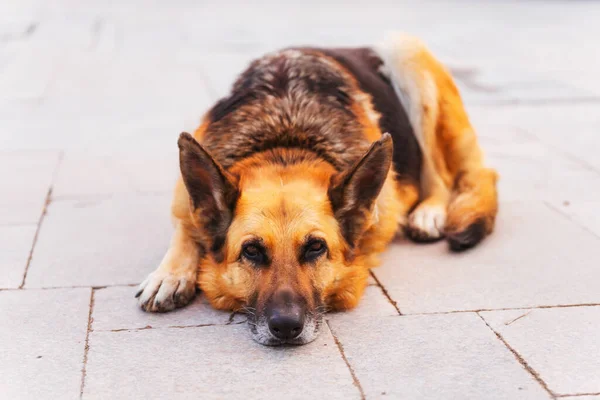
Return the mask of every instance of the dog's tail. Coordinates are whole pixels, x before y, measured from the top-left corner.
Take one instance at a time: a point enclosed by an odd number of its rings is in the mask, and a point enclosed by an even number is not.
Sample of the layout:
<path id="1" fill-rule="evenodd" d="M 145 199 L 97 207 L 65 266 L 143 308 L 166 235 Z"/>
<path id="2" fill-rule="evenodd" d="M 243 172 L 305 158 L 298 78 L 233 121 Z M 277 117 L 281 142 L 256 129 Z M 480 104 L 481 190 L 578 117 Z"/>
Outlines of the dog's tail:
<path id="1" fill-rule="evenodd" d="M 496 187 L 497 175 L 495 171 L 484 166 L 483 157 L 475 132 L 470 123 L 457 88 L 449 72 L 418 39 L 401 33 L 391 33 L 376 49 L 384 62 L 384 73 L 389 74 L 392 84 L 406 111 L 422 151 L 423 159 L 421 192 L 425 203 L 447 207 L 446 223 L 443 231 L 452 249 L 461 250 L 474 246 L 493 230 L 498 207 Z"/>

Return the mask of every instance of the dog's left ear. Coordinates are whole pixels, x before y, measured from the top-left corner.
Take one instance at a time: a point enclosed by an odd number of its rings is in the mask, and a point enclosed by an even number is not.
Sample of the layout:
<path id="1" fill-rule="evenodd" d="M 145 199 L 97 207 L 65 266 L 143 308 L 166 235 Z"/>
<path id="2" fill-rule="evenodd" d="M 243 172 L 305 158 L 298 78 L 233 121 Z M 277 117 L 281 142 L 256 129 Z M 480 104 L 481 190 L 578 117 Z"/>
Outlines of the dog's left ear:
<path id="1" fill-rule="evenodd" d="M 333 210 L 344 237 L 351 247 L 355 247 L 359 239 L 365 231 L 374 203 L 382 188 L 391 166 L 393 155 L 393 143 L 390 135 L 386 132 L 379 141 L 374 142 L 364 156 L 350 168 L 337 174 L 332 177 L 328 193 Z"/>
<path id="2" fill-rule="evenodd" d="M 180 135 L 178 142 L 180 154 L 180 166 L 182 177 L 190 198 L 190 204 L 193 214 L 198 218 L 202 228 L 211 241 L 210 248 L 214 251 L 219 250 L 224 241 L 226 232 L 232 219 L 233 211 L 238 195 L 238 189 L 234 179 L 190 134 L 185 132 Z"/>

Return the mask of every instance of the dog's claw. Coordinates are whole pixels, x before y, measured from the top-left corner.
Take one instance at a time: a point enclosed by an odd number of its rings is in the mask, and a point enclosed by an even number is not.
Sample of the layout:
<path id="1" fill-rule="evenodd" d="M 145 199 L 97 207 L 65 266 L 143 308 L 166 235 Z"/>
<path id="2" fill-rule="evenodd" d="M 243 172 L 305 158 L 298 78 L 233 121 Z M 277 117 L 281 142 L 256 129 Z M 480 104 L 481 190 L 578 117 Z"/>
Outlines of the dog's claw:
<path id="1" fill-rule="evenodd" d="M 149 312 L 166 312 L 187 305 L 196 295 L 195 280 L 190 277 L 183 277 L 173 274 L 160 271 L 155 271 L 141 284 L 137 293 L 136 297 L 142 310 Z"/>
<path id="2" fill-rule="evenodd" d="M 443 236 L 443 231 L 445 224 L 446 216 L 446 212 L 444 208 L 439 206 L 434 206 L 424 205 L 417 208 L 409 217 L 406 229 L 407 236 L 411 239 L 418 242 L 430 242 L 440 240 Z"/>

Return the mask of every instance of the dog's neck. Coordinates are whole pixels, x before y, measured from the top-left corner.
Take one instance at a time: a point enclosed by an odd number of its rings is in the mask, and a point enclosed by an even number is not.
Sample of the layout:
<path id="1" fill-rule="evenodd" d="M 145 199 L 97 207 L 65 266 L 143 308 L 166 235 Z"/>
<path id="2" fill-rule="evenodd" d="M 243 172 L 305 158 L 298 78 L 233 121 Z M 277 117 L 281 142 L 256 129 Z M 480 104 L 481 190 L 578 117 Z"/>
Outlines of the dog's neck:
<path id="1" fill-rule="evenodd" d="M 280 173 L 289 175 L 294 174 L 298 176 L 314 174 L 323 175 L 328 179 L 336 172 L 337 172 L 333 165 L 320 156 L 315 152 L 305 148 L 283 147 L 278 147 L 255 153 L 235 163 L 229 170 L 234 175 L 241 177 L 250 173 L 254 174 L 256 170 L 272 169 Z"/>

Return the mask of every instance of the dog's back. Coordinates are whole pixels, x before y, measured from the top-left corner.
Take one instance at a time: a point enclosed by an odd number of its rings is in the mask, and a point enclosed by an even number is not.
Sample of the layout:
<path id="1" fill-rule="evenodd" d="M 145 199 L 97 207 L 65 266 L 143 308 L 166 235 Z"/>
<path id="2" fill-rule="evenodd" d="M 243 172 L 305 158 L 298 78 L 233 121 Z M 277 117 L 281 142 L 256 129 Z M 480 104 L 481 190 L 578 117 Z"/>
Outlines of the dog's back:
<path id="1" fill-rule="evenodd" d="M 226 168 L 253 154 L 286 148 L 303 149 L 306 157 L 316 156 L 329 162 L 339 171 L 349 167 L 360 159 L 370 144 L 387 132 L 392 135 L 394 151 L 393 162 L 400 200 L 411 210 L 415 201 L 421 200 L 411 218 L 397 217 L 411 239 L 418 241 L 433 241 L 447 235 L 453 248 L 458 250 L 474 246 L 493 229 L 497 209 L 496 174 L 483 166 L 483 157 L 458 92 L 450 75 L 417 38 L 396 34 L 376 48 L 342 48 L 338 49 L 292 48 L 269 54 L 253 62 L 235 83 L 229 96 L 218 102 L 209 113 L 203 126 L 196 135 L 220 163 Z M 281 159 L 282 153 L 273 153 L 273 159 Z M 288 154 L 298 158 L 298 152 Z"/>
<path id="2" fill-rule="evenodd" d="M 234 84 L 231 94 L 217 103 L 207 115 L 212 124 L 203 137 L 203 145 L 226 167 L 251 154 L 279 147 L 303 148 L 314 153 L 330 162 L 339 170 L 346 168 L 361 157 L 372 141 L 378 139 L 379 133 L 373 133 L 369 138 L 369 127 L 376 124 L 378 131 L 391 133 L 394 144 L 394 165 L 399 177 L 418 184 L 421 167 L 421 153 L 408 118 L 389 80 L 378 71 L 383 63 L 373 50 L 366 48 L 339 49 L 294 48 L 270 54 L 253 62 Z"/>

